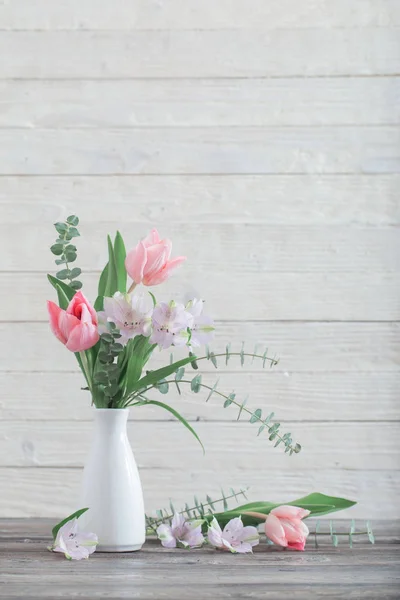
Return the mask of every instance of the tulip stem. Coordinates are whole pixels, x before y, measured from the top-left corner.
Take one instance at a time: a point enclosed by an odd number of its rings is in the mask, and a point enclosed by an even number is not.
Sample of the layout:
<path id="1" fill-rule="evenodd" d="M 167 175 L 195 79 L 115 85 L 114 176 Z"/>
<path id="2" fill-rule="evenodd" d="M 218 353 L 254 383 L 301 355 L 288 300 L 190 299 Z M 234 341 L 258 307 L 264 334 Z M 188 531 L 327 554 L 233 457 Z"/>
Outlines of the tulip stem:
<path id="1" fill-rule="evenodd" d="M 128 290 L 128 294 L 132 292 L 135 288 L 137 284 L 134 282 L 133 282 Z"/>
<path id="2" fill-rule="evenodd" d="M 261 520 L 265 520 L 267 519 L 267 515 L 257 512 L 247 511 L 242 513 L 245 515 L 246 515 L 261 519 Z"/>
<path id="3" fill-rule="evenodd" d="M 92 406 L 93 404 L 93 391 L 91 379 L 89 366 L 87 358 L 85 351 L 80 351 L 79 354 L 81 359 L 83 372 L 88 386 L 92 396 Z"/>

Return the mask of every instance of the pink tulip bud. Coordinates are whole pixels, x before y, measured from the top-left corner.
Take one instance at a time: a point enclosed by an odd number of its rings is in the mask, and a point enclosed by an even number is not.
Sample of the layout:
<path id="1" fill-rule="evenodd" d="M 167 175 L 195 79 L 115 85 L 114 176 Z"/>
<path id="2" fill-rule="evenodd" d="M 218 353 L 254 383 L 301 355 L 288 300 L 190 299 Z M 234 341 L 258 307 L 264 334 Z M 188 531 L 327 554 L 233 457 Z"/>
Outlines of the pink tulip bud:
<path id="1" fill-rule="evenodd" d="M 286 505 L 283 505 L 272 510 L 268 515 L 265 524 L 265 531 L 266 535 L 271 541 L 280 546 L 298 550 L 304 550 L 309 531 L 307 527 L 301 520 L 310 514 L 310 511 L 298 507 Z"/>
<path id="2" fill-rule="evenodd" d="M 136 285 L 142 283 L 147 286 L 157 285 L 165 281 L 171 275 L 169 274 L 187 258 L 182 256 L 170 260 L 172 246 L 172 242 L 168 239 L 160 240 L 157 229 L 153 229 L 148 236 L 138 243 L 136 247 L 129 252 L 126 257 L 125 264 L 127 272 Z"/>
<path id="3" fill-rule="evenodd" d="M 97 313 L 80 291 L 73 297 L 66 310 L 62 309 L 53 302 L 48 301 L 47 304 L 50 320 L 50 326 L 55 336 L 72 352 L 78 352 L 86 350 L 95 345 L 99 339 Z"/>

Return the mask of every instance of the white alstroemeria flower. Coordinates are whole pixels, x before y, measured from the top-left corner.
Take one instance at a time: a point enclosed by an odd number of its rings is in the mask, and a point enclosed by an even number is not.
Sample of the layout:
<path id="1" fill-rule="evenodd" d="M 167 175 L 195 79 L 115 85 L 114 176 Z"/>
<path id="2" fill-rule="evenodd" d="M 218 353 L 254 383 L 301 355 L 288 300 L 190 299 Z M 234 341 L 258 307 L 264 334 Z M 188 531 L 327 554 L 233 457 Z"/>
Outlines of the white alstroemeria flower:
<path id="1" fill-rule="evenodd" d="M 101 333 L 107 332 L 106 322 L 114 322 L 121 335 L 117 342 L 125 345 L 128 340 L 139 335 L 149 336 L 151 329 L 151 321 L 152 309 L 149 305 L 151 301 L 138 293 L 132 296 L 117 291 L 112 298 L 108 297 L 104 297 L 104 311 L 98 313 L 100 323 L 99 328 Z"/>
<path id="2" fill-rule="evenodd" d="M 171 346 L 181 346 L 186 344 L 189 337 L 188 328 L 192 326 L 193 319 L 192 315 L 186 311 L 184 305 L 172 301 L 169 303 L 161 302 L 155 306 L 152 316 L 152 325 L 153 329 L 150 340 L 151 344 L 158 344 L 160 348 L 165 349 Z"/>
<path id="3" fill-rule="evenodd" d="M 188 302 L 185 308 L 193 317 L 193 322 L 191 328 L 191 332 L 190 345 L 195 347 L 208 344 L 213 339 L 215 327 L 212 318 L 203 313 L 204 304 L 203 300 L 194 298 Z"/>
<path id="4" fill-rule="evenodd" d="M 200 547 L 205 541 L 201 531 L 201 528 L 203 520 L 197 520 L 191 521 L 186 519 L 184 515 L 175 513 L 170 526 L 166 524 L 160 525 L 157 529 L 157 534 L 163 546 L 167 548 L 175 548 L 178 546 L 188 548 Z"/>
<path id="5" fill-rule="evenodd" d="M 214 547 L 234 553 L 247 553 L 252 552 L 252 547 L 259 544 L 259 535 L 256 527 L 250 526 L 244 526 L 241 517 L 234 518 L 229 521 L 222 531 L 218 522 L 214 517 L 209 526 L 208 533 L 208 542 Z"/>
<path id="6" fill-rule="evenodd" d="M 68 560 L 76 560 L 87 559 L 96 549 L 98 542 L 97 534 L 86 532 L 78 532 L 77 525 L 77 519 L 72 519 L 60 528 L 53 544 L 49 549 L 55 552 L 63 553 Z"/>

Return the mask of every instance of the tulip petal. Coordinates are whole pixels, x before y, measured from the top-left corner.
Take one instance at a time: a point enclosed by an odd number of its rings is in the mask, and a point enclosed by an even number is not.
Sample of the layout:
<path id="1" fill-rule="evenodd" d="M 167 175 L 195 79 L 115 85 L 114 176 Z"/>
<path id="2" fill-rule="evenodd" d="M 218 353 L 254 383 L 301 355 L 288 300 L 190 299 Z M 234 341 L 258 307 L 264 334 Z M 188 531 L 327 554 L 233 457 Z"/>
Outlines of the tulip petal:
<path id="1" fill-rule="evenodd" d="M 158 232 L 156 228 L 153 228 L 150 232 L 142 241 L 142 242 L 146 248 L 154 244 L 158 244 L 160 242 L 160 238 Z"/>
<path id="2" fill-rule="evenodd" d="M 271 513 L 279 518 L 284 518 L 291 519 L 296 518 L 301 519 L 307 517 L 310 513 L 310 511 L 299 507 L 287 505 L 283 505 L 278 507 L 271 510 Z"/>
<path id="3" fill-rule="evenodd" d="M 80 321 L 71 315 L 65 315 L 72 319 L 76 319 L 78 323 L 69 334 L 66 346 L 71 352 L 78 352 L 86 350 L 92 347 L 96 344 L 100 337 L 97 326 L 91 322 L 91 316 L 86 305 L 82 305 L 83 308 L 82 313 L 82 318 Z"/>
<path id="4" fill-rule="evenodd" d="M 147 251 L 145 246 L 143 242 L 139 242 L 136 247 L 129 252 L 126 257 L 125 262 L 125 267 L 128 274 L 131 278 L 136 284 L 140 284 L 143 278 L 143 274 L 147 259 Z"/>
<path id="5" fill-rule="evenodd" d="M 283 547 L 287 547 L 288 543 L 286 539 L 284 530 L 278 517 L 277 517 L 271 512 L 268 516 L 265 523 L 265 533 L 268 538 L 273 542 L 278 545 Z"/>
<path id="6" fill-rule="evenodd" d="M 148 279 L 153 275 L 162 270 L 166 264 L 169 257 L 170 247 L 170 242 L 168 246 L 167 241 L 156 244 L 151 246 L 146 249 L 147 255 L 147 259 L 144 271 L 144 280 Z"/>
<path id="7" fill-rule="evenodd" d="M 171 276 L 172 271 L 183 263 L 187 258 L 183 256 L 175 258 L 168 262 L 164 265 L 163 269 L 155 273 L 149 277 L 146 275 L 142 282 L 146 285 L 149 286 L 157 285 L 162 283 Z"/>
<path id="8" fill-rule="evenodd" d="M 305 547 L 306 541 L 304 538 L 302 541 L 294 543 L 290 543 L 288 544 L 288 548 L 296 550 L 303 551 Z"/>
<path id="9" fill-rule="evenodd" d="M 68 336 L 61 330 L 59 324 L 60 316 L 64 311 L 58 305 L 51 301 L 47 301 L 47 307 L 49 315 L 50 326 L 53 333 L 63 344 L 65 344 Z"/>
<path id="10" fill-rule="evenodd" d="M 91 318 L 91 322 L 97 325 L 98 321 L 97 314 L 93 307 L 81 291 L 78 291 L 73 297 L 68 306 L 66 312 L 75 316 L 79 319 L 81 319 L 82 311 L 82 307 L 86 306 L 90 314 Z"/>

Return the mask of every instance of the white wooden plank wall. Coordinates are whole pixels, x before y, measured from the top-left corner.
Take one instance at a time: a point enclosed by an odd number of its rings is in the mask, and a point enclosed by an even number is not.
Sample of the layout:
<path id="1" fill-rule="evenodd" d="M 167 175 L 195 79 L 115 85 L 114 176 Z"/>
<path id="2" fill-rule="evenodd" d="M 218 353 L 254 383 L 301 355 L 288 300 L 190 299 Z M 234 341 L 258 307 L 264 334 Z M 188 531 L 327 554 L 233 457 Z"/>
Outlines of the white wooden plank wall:
<path id="1" fill-rule="evenodd" d="M 236 411 L 222 408 L 217 399 L 171 393 L 171 400 L 196 426 L 208 449 L 205 457 L 186 431 L 164 413 L 142 408 L 132 415 L 129 432 L 141 470 L 148 511 L 174 500 L 179 505 L 194 495 L 217 495 L 220 487 L 250 486 L 250 498 L 286 500 L 313 490 L 349 496 L 360 502 L 350 514 L 359 518 L 399 517 L 400 323 L 400 200 L 400 2 L 396 0 L 147 0 L 103 2 L 92 0 L 4 0 L 0 4 L 0 319 L 0 516 L 63 516 L 74 506 L 91 425 L 91 409 L 72 356 L 49 334 L 44 301 L 52 296 L 44 274 L 54 269 L 48 246 L 53 242 L 51 223 L 75 212 L 80 215 L 79 263 L 85 270 L 85 288 L 92 297 L 106 254 L 105 235 L 119 227 L 131 246 L 154 225 L 173 240 L 176 253 L 186 253 L 189 262 L 164 288 L 164 294 L 179 297 L 187 290 L 201 292 L 217 321 L 216 350 L 230 340 L 238 349 L 242 340 L 265 344 L 282 359 L 277 367 L 266 372 L 250 362 L 242 368 L 233 360 L 221 374 L 221 386 L 252 398 L 253 406 L 273 411 L 303 445 L 302 454 L 288 458 L 248 423 L 235 424 Z M 213 383 L 217 374 L 206 364 L 204 378 Z"/>

